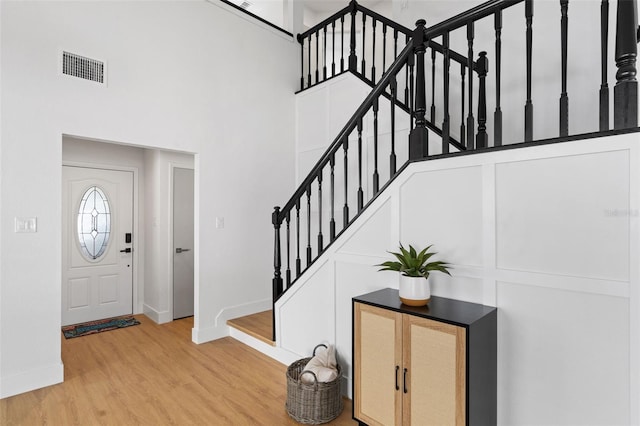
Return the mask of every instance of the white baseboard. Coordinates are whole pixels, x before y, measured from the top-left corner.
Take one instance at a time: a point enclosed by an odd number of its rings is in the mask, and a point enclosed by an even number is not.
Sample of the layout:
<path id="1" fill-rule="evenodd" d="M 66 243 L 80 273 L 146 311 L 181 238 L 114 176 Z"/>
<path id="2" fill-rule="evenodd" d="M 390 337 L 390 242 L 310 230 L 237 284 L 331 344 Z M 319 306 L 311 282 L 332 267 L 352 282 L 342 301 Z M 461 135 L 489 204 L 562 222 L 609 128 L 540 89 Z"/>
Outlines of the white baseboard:
<path id="1" fill-rule="evenodd" d="M 45 387 L 61 383 L 64 381 L 64 366 L 61 361 L 60 363 L 34 369 L 17 374 L 0 378 L 0 398 L 5 398 Z"/>
<path id="2" fill-rule="evenodd" d="M 243 332 L 232 327 L 229 327 L 229 335 L 235 339 L 285 365 L 289 365 L 297 360 L 298 360 L 304 357 L 279 347 L 270 345 Z"/>
<path id="3" fill-rule="evenodd" d="M 229 327 L 225 325 L 219 327 L 195 328 L 195 326 L 192 330 L 192 341 L 197 344 L 205 343 L 211 341 L 219 339 L 225 337 L 229 336 Z"/>
<path id="4" fill-rule="evenodd" d="M 143 310 L 143 314 L 147 316 L 156 323 L 159 324 L 167 323 L 173 321 L 173 319 L 170 311 L 164 311 L 160 312 L 145 304 L 144 303 Z"/>
<path id="5" fill-rule="evenodd" d="M 198 328 L 194 327 L 192 330 L 192 341 L 199 344 L 226 337 L 230 335 L 229 328 L 226 324 L 227 320 L 269 310 L 273 307 L 271 299 L 265 299 L 234 306 L 227 307 L 220 310 L 215 318 L 214 327 Z"/>

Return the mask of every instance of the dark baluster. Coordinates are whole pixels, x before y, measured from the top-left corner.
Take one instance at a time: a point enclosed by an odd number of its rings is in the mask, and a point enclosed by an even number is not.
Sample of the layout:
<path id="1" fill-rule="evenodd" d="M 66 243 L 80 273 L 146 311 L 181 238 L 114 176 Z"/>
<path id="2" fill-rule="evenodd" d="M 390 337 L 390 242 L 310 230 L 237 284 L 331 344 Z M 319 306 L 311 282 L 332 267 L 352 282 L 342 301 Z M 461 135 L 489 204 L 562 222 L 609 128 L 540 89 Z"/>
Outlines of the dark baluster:
<path id="1" fill-rule="evenodd" d="M 398 39 L 398 30 L 396 29 L 394 29 L 394 59 L 398 57 L 397 53 L 398 43 L 397 45 Z"/>
<path id="2" fill-rule="evenodd" d="M 414 66 L 415 58 L 412 54 L 408 58 L 406 67 L 408 68 L 409 72 L 408 82 L 409 88 L 409 100 L 408 104 L 410 109 L 410 113 L 408 118 L 409 120 L 409 133 L 414 128 L 413 124 L 414 110 L 415 109 L 414 102 Z"/>
<path id="3" fill-rule="evenodd" d="M 376 98 L 373 103 L 373 113 L 374 117 L 373 121 L 374 143 L 374 162 L 373 185 L 373 195 L 377 194 L 379 190 L 379 184 L 378 161 L 378 118 L 379 104 L 379 100 L 380 99 Z"/>
<path id="4" fill-rule="evenodd" d="M 376 24 L 377 20 L 374 18 L 372 18 L 372 50 L 373 48 L 372 57 L 372 66 L 371 75 L 372 75 L 371 79 L 374 84 L 376 80 L 375 74 L 376 74 L 375 68 L 375 64 L 376 42 Z"/>
<path id="5" fill-rule="evenodd" d="M 326 65 L 327 49 L 327 26 L 325 26 L 323 30 L 323 80 L 327 80 L 327 69 Z"/>
<path id="6" fill-rule="evenodd" d="M 395 74 L 390 81 L 390 90 L 391 94 L 390 111 L 391 152 L 390 155 L 390 178 L 394 176 L 396 172 L 396 165 L 395 142 L 395 110 L 397 99 L 397 80 Z"/>
<path id="7" fill-rule="evenodd" d="M 409 68 L 407 65 L 405 68 L 405 80 L 404 101 L 405 105 L 409 105 L 409 107 L 411 103 L 409 100 Z M 405 44 L 408 44 L 410 37 L 409 35 L 406 35 L 405 42 Z"/>
<path id="8" fill-rule="evenodd" d="M 567 91 L 567 56 L 568 34 L 568 6 L 569 0 L 560 0 L 561 10 L 561 84 L 562 90 L 559 105 L 560 116 L 559 129 L 559 136 L 568 136 L 568 113 L 569 103 Z"/>
<path id="9" fill-rule="evenodd" d="M 435 123 L 435 115 L 436 111 L 435 102 L 435 63 L 436 51 L 432 47 L 431 52 L 431 56 L 432 68 L 431 66 L 432 76 L 431 80 L 432 84 L 431 86 L 432 92 L 432 102 L 430 110 L 430 119 L 431 123 Z"/>
<path id="10" fill-rule="evenodd" d="M 312 261 L 311 235 L 311 185 L 310 183 L 306 190 L 307 200 L 307 240 L 308 244 L 307 245 L 306 252 L 307 268 L 309 267 Z"/>
<path id="11" fill-rule="evenodd" d="M 340 69 L 341 73 L 344 72 L 344 16 L 341 16 L 341 50 Z"/>
<path id="12" fill-rule="evenodd" d="M 333 21 L 332 24 L 332 57 L 331 76 L 335 76 L 335 26 L 335 21 Z"/>
<path id="13" fill-rule="evenodd" d="M 365 53 L 365 49 L 366 43 L 365 45 L 366 25 L 366 14 L 362 13 L 362 51 L 361 68 L 361 72 L 362 76 L 366 78 L 366 68 Z"/>
<path id="14" fill-rule="evenodd" d="M 465 78 L 466 64 L 461 63 L 461 96 L 461 114 L 460 137 L 460 141 L 459 141 L 462 146 L 465 146 L 466 139 L 465 116 Z M 470 76 L 472 76 L 473 72 L 469 72 Z"/>
<path id="15" fill-rule="evenodd" d="M 532 85 L 531 81 L 532 77 L 532 51 L 533 31 L 532 27 L 533 19 L 533 0 L 526 0 L 525 3 L 526 31 L 526 87 L 527 97 L 525 107 L 525 141 L 533 141 L 533 117 L 532 90 Z"/>
<path id="16" fill-rule="evenodd" d="M 488 65 L 489 63 L 486 52 L 483 51 L 479 53 L 479 57 L 477 61 L 477 70 L 479 77 L 478 115 L 478 132 L 476 136 L 476 148 L 480 149 L 488 147 L 488 136 L 486 130 L 487 113 L 486 108 L 486 78 L 488 70 Z"/>
<path id="17" fill-rule="evenodd" d="M 386 70 L 386 50 L 387 40 L 386 36 L 387 30 L 387 24 L 383 22 L 383 55 L 382 53 L 383 59 L 383 64 L 382 71 L 383 75 Z"/>
<path id="18" fill-rule="evenodd" d="M 302 39 L 300 34 L 297 34 L 297 39 L 301 46 L 301 82 L 300 80 L 301 86 L 300 90 L 304 90 L 304 40 Z"/>
<path id="19" fill-rule="evenodd" d="M 318 186 L 318 231 L 319 229 L 318 236 L 318 256 L 323 250 L 323 245 L 322 222 L 322 180 L 323 174 L 322 170 L 317 174 Z"/>
<path id="20" fill-rule="evenodd" d="M 344 196 L 343 219 L 343 229 L 347 227 L 349 222 L 348 192 L 348 136 L 345 136 L 343 140 L 344 160 Z"/>
<path id="21" fill-rule="evenodd" d="M 445 32 L 443 35 L 443 89 L 444 93 L 443 108 L 442 139 L 442 154 L 449 153 L 450 133 L 449 95 L 450 76 L 449 78 L 450 69 L 449 32 Z"/>
<path id="22" fill-rule="evenodd" d="M 637 50 L 637 7 L 636 0 L 618 0 L 616 28 L 616 42 L 615 57 L 617 69 L 616 78 L 617 82 L 614 88 L 614 129 L 638 127 L 638 93 L 636 76 L 637 72 L 636 66 Z"/>
<path id="23" fill-rule="evenodd" d="M 609 4 L 608 0 L 602 0 L 601 5 L 601 85 L 599 93 L 599 130 L 604 131 L 609 130 L 609 98 L 608 75 L 608 31 L 609 9 Z"/>
<path id="24" fill-rule="evenodd" d="M 469 70 L 468 83 L 468 106 L 469 104 L 467 122 L 467 150 L 474 150 L 474 138 L 475 120 L 473 114 L 473 71 L 474 67 L 473 60 L 474 25 L 473 20 L 467 24 L 468 57 L 467 58 L 467 69 Z"/>
<path id="25" fill-rule="evenodd" d="M 425 77 L 424 58 L 427 40 L 424 33 L 426 21 L 421 19 L 416 22 L 416 28 L 413 33 L 414 50 L 416 67 L 415 113 L 414 111 L 415 127 L 411 132 L 409 138 L 409 160 L 423 158 L 428 155 L 428 134 L 425 117 L 426 111 Z"/>
<path id="26" fill-rule="evenodd" d="M 300 197 L 296 201 L 296 277 L 299 277 L 301 273 L 300 243 L 301 239 L 300 232 L 300 208 L 301 206 L 300 201 Z"/>
<path id="27" fill-rule="evenodd" d="M 501 94 L 501 41 L 502 19 L 502 10 L 498 10 L 495 14 L 494 24 L 496 41 L 495 40 L 496 68 L 496 108 L 494 114 L 494 146 L 502 146 L 502 116 L 500 96 Z"/>
<path id="28" fill-rule="evenodd" d="M 315 80 L 317 84 L 319 81 L 319 28 L 316 32 L 316 61 Z"/>
<path id="29" fill-rule="evenodd" d="M 274 302 L 283 292 L 283 281 L 281 275 L 281 258 L 280 235 L 281 218 L 280 217 L 280 207 L 276 206 L 272 215 L 272 223 L 274 226 L 275 235 L 274 240 L 274 277 L 272 281 L 273 297 Z"/>
<path id="30" fill-rule="evenodd" d="M 331 185 L 330 192 L 331 209 L 330 230 L 330 240 L 332 243 L 335 238 L 336 233 L 335 232 L 335 178 L 334 174 L 335 160 L 335 153 L 332 153 L 330 159 L 330 187 Z"/>
<path id="31" fill-rule="evenodd" d="M 309 87 L 312 85 L 311 68 L 311 34 L 309 34 L 308 37 L 308 82 L 307 87 Z"/>
<path id="32" fill-rule="evenodd" d="M 363 200 L 362 177 L 362 137 L 363 121 L 360 117 L 357 124 L 358 144 L 358 180 L 357 203 L 358 213 L 362 210 L 363 206 Z"/>
<path id="33" fill-rule="evenodd" d="M 291 284 L 291 279 L 290 256 L 290 209 L 286 214 L 285 218 L 286 222 L 286 250 L 287 252 L 286 257 L 287 261 L 286 276 L 286 287 L 288 288 Z"/>
<path id="34" fill-rule="evenodd" d="M 349 71 L 356 73 L 357 69 L 356 42 L 356 23 L 356 12 L 357 12 L 355 0 L 352 0 L 350 4 L 352 9 L 351 10 L 350 44 L 349 69 Z"/>

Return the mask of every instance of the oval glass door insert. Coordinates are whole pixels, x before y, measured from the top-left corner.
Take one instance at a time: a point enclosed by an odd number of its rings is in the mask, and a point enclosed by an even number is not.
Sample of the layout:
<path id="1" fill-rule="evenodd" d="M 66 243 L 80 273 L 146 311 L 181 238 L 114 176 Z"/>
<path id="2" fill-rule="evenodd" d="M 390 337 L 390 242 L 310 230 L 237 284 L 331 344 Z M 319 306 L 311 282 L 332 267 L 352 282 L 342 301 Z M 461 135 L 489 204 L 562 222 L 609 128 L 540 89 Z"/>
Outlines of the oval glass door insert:
<path id="1" fill-rule="evenodd" d="M 103 190 L 96 186 L 91 186 L 84 194 L 81 200 L 78 212 L 77 223 L 77 236 L 81 252 L 85 258 L 92 261 L 96 261 L 105 253 L 108 246 L 111 229 L 111 215 L 109 202 Z"/>

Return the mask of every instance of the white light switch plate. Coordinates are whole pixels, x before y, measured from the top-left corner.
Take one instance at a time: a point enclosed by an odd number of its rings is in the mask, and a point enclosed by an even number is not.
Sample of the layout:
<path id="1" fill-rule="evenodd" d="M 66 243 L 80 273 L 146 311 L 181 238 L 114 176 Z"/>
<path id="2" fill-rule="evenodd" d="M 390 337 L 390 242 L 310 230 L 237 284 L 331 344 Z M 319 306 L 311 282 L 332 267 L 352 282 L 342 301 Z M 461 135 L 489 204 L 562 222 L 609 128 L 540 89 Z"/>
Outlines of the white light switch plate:
<path id="1" fill-rule="evenodd" d="M 15 217 L 15 225 L 14 232 L 19 233 L 33 233 L 37 232 L 37 217 Z"/>
<path id="2" fill-rule="evenodd" d="M 216 228 L 219 229 L 223 229 L 224 227 L 224 217 L 216 217 L 215 222 Z"/>

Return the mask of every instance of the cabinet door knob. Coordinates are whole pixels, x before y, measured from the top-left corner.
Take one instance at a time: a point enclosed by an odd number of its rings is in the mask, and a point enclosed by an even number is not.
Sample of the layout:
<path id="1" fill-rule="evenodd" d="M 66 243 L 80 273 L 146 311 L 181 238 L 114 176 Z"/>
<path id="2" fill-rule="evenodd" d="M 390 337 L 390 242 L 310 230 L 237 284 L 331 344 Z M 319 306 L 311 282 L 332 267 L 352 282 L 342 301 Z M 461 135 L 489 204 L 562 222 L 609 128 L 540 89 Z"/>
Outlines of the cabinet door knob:
<path id="1" fill-rule="evenodd" d="M 404 393 L 406 393 L 408 392 L 407 385 L 407 368 L 404 368 L 403 375 L 403 389 Z"/>
<path id="2" fill-rule="evenodd" d="M 395 390 L 398 391 L 399 389 L 398 376 L 399 366 L 396 366 L 395 369 Z"/>

